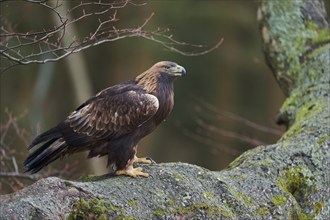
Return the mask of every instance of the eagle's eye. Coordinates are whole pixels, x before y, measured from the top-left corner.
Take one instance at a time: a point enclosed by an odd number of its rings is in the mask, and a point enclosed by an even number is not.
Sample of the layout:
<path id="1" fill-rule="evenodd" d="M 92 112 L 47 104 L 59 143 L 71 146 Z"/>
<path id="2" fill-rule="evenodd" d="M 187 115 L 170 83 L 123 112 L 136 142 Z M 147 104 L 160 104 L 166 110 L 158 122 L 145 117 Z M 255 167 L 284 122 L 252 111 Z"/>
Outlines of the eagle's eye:
<path id="1" fill-rule="evenodd" d="M 166 70 L 170 69 L 170 67 L 166 65 L 162 65 L 164 66 L 160 66 Z"/>

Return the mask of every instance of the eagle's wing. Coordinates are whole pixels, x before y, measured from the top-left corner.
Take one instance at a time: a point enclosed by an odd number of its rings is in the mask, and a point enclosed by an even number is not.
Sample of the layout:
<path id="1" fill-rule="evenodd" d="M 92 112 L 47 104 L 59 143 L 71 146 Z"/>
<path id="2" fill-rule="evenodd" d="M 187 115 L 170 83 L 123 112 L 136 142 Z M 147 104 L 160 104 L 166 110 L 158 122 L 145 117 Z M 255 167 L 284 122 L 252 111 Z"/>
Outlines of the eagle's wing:
<path id="1" fill-rule="evenodd" d="M 112 94 L 105 90 L 95 97 L 89 100 L 75 111 L 71 113 L 65 121 L 66 127 L 63 137 L 68 144 L 74 146 L 84 145 L 105 138 L 115 138 L 133 131 L 147 121 L 157 112 L 159 105 L 157 97 L 139 90 L 132 90 L 124 91 L 118 94 Z"/>

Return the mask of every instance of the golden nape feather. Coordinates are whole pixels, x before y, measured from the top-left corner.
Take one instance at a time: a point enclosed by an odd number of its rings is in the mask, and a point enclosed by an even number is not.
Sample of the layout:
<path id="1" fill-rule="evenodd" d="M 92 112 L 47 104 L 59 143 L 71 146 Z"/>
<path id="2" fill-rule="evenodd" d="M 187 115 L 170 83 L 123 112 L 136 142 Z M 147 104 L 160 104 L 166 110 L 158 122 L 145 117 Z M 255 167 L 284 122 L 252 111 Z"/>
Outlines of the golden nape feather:
<path id="1" fill-rule="evenodd" d="M 53 161 L 68 154 L 81 151 L 89 151 L 89 157 L 103 156 L 108 155 L 108 164 L 117 175 L 142 176 L 147 177 L 149 174 L 143 173 L 141 168 L 133 168 L 134 163 L 139 162 L 150 163 L 150 161 L 143 158 L 137 158 L 137 144 L 144 137 L 149 134 L 169 115 L 173 108 L 174 102 L 173 83 L 174 79 L 180 76 L 184 76 L 186 72 L 184 68 L 173 62 L 167 61 L 163 61 L 157 63 L 134 79 L 105 89 L 81 105 L 64 120 L 54 127 L 39 135 L 34 139 L 29 147 L 31 152 L 25 161 L 24 165 L 28 171 L 37 172 Z"/>

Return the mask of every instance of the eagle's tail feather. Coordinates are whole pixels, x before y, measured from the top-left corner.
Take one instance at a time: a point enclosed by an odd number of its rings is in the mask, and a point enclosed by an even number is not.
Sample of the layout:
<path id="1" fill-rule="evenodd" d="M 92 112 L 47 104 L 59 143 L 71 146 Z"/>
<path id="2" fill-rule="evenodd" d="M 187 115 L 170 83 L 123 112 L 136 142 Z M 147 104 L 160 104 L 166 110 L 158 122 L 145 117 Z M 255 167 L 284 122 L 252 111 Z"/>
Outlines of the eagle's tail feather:
<path id="1" fill-rule="evenodd" d="M 51 139 L 56 139 L 61 137 L 61 133 L 58 132 L 58 128 L 57 127 L 53 127 L 55 128 L 50 129 L 47 131 L 37 136 L 32 142 L 28 148 L 29 149 L 30 149 L 38 144 Z"/>
<path id="2" fill-rule="evenodd" d="M 24 167 L 27 168 L 26 172 L 32 171 L 30 172 L 35 173 L 42 169 L 42 168 L 46 166 L 53 161 L 57 159 L 62 155 L 65 154 L 66 148 L 67 150 L 67 145 L 66 143 L 63 139 L 59 138 L 53 138 L 40 147 L 28 156 L 28 157 L 24 162 Z"/>

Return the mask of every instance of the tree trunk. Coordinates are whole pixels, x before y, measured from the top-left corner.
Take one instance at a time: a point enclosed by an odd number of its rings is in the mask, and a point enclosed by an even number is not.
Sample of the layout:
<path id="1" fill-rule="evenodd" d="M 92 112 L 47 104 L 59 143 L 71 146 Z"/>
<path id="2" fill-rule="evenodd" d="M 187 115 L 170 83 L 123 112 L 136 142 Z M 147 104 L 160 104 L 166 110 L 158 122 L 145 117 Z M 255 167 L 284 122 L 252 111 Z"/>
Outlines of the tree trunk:
<path id="1" fill-rule="evenodd" d="M 1 196 L 0 219 L 61 219 L 92 218 L 111 219 L 115 218 L 126 219 L 271 219 L 330 219 L 330 187 L 329 91 L 330 54 L 329 26 L 323 2 L 317 0 L 291 1 L 293 0 L 269 1 L 263 0 L 260 4 L 258 12 L 266 59 L 282 89 L 288 97 L 279 112 L 278 122 L 288 126 L 288 130 L 276 144 L 258 147 L 243 154 L 222 171 L 214 172 L 190 164 L 176 163 L 154 164 L 142 167 L 150 174 L 149 178 L 133 178 L 121 176 L 106 176 L 85 178 L 77 181 L 64 180 L 54 177 L 45 178 L 22 190 L 12 194 Z"/>

